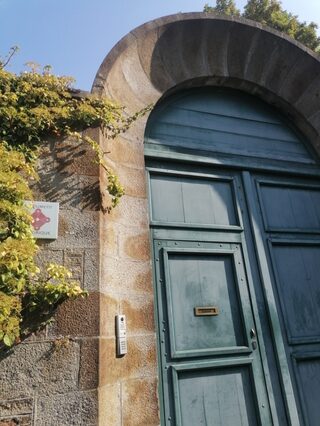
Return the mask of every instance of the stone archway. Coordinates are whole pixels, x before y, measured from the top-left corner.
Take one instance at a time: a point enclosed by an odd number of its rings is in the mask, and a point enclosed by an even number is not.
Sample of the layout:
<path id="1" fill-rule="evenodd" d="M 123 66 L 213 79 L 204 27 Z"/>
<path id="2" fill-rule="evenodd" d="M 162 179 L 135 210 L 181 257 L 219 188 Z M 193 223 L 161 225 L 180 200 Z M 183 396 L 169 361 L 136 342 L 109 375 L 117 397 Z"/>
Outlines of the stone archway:
<path id="1" fill-rule="evenodd" d="M 315 54 L 287 37 L 260 25 L 243 19 L 228 19 L 200 13 L 174 15 L 150 22 L 134 30 L 121 40 L 107 56 L 99 69 L 93 85 L 93 93 L 106 96 L 126 106 L 130 114 L 182 88 L 209 85 L 237 88 L 257 96 L 281 110 L 307 137 L 315 150 L 320 154 L 320 101 L 319 97 L 320 63 Z M 110 165 L 119 176 L 126 189 L 126 194 L 118 208 L 110 215 L 102 216 L 100 224 L 101 264 L 100 290 L 101 294 L 100 345 L 100 412 L 101 424 L 127 425 L 158 424 L 157 372 L 153 315 L 153 293 L 151 277 L 147 199 L 144 166 L 143 142 L 147 117 L 143 118 L 115 143 L 108 147 Z M 123 358 L 115 358 L 114 316 L 121 311 L 127 313 L 129 353 Z M 106 142 L 101 138 L 100 143 L 104 146 Z"/>

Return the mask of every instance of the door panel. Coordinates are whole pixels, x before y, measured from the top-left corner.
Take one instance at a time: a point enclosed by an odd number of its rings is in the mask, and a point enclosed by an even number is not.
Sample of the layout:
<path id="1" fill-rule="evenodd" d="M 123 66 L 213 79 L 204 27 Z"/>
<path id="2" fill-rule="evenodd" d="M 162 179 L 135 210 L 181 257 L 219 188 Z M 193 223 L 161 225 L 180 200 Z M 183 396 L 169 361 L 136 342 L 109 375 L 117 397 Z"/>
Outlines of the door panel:
<path id="1" fill-rule="evenodd" d="M 294 344 L 313 342 L 320 342 L 320 282 L 319 278 L 320 256 L 320 245 L 314 245 L 307 242 L 298 244 L 293 241 L 287 242 L 275 241 L 271 241 L 270 246 L 275 274 L 275 283 L 286 327 L 288 342 Z"/>
<path id="2" fill-rule="evenodd" d="M 318 395 L 319 395 L 320 383 L 320 353 L 308 353 L 306 354 L 296 354 L 294 357 L 296 374 L 298 385 L 298 391 L 303 409 L 305 425 L 316 426 L 319 424 L 320 414 L 320 407 Z"/>
<path id="3" fill-rule="evenodd" d="M 235 269 L 235 261 L 236 253 L 232 251 L 228 253 L 223 251 L 202 251 L 195 249 L 182 251 L 176 250 L 164 250 L 164 262 L 166 274 L 166 288 L 170 328 L 171 348 L 172 357 L 181 357 L 207 355 L 217 352 L 222 353 L 241 351 L 251 351 L 248 347 L 248 337 L 244 322 L 246 315 L 243 311 L 241 304 L 240 288 Z M 197 307 L 204 309 L 209 307 L 217 309 L 217 315 L 196 316 L 195 311 Z M 247 329 L 253 326 L 253 319 L 249 315 Z M 248 294 L 243 294 L 244 303 L 248 302 Z M 245 288 L 242 293 L 247 293 Z"/>
<path id="4" fill-rule="evenodd" d="M 256 409 L 257 406 L 254 383 L 252 377 L 251 367 L 249 363 L 242 363 L 238 360 L 239 365 L 232 366 L 228 365 L 222 366 L 212 364 L 211 366 L 204 369 L 183 369 L 183 367 L 174 371 L 174 383 L 176 394 L 176 413 L 177 425 L 189 426 L 202 425 L 227 426 L 235 426 L 235 424 L 245 426 L 257 426 L 261 424 Z"/>
<path id="5" fill-rule="evenodd" d="M 233 179 L 221 176 L 206 178 L 189 175 L 161 173 L 153 171 L 150 175 L 151 217 L 152 223 L 165 223 L 167 227 L 170 224 L 190 225 L 225 226 L 240 226 L 237 206 L 235 198 L 235 191 Z"/>
<path id="6" fill-rule="evenodd" d="M 305 147 L 300 136 L 288 126 L 281 116 L 260 101 L 241 92 L 233 93 L 229 90 L 206 87 L 192 89 L 176 96 L 169 97 L 163 102 L 161 107 L 153 110 L 146 133 L 146 142 L 154 146 L 159 146 L 164 150 L 176 151 L 181 148 L 193 149 L 196 156 L 200 150 L 210 152 L 213 157 L 219 154 L 246 156 L 252 159 L 259 158 L 298 163 L 311 163 L 315 162 Z"/>
<path id="7" fill-rule="evenodd" d="M 191 241 L 154 240 L 154 248 L 156 263 L 156 272 L 157 292 L 159 299 L 159 322 L 162 326 L 161 339 L 162 368 L 165 400 L 166 424 L 189 426 L 204 424 L 211 425 L 229 425 L 235 415 L 243 419 L 243 425 L 268 425 L 272 424 L 263 370 L 257 338 L 255 334 L 255 325 L 243 259 L 241 244 L 233 243 L 207 243 Z M 201 308 L 203 312 L 207 313 L 206 309 L 215 308 L 217 315 L 197 315 L 195 308 Z"/>
<path id="8" fill-rule="evenodd" d="M 291 182 L 281 183 L 282 182 L 258 180 L 258 188 L 266 232 L 267 231 L 299 232 L 310 233 L 320 232 L 320 187 L 317 185 L 298 185 Z"/>

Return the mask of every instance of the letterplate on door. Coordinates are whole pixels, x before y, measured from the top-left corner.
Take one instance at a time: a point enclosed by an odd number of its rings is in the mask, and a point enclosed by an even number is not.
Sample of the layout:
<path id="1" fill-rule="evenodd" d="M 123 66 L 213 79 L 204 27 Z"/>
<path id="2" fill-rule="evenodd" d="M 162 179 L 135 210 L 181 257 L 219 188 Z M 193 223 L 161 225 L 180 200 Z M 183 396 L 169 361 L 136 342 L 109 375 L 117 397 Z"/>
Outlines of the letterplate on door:
<path id="1" fill-rule="evenodd" d="M 219 309 L 216 307 L 210 306 L 208 307 L 195 307 L 194 310 L 194 315 L 197 316 L 217 316 L 219 313 Z"/>

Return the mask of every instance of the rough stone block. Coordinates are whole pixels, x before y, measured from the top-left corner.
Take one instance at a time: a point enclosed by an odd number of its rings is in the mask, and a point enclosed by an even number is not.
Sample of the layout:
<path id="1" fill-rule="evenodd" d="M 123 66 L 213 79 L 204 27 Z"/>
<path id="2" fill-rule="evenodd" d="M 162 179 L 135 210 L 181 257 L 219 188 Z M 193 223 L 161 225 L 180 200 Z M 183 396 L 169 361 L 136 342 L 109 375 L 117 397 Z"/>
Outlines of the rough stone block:
<path id="1" fill-rule="evenodd" d="M 90 176 L 79 176 L 79 184 L 81 192 L 81 201 L 77 208 L 88 210 L 100 211 L 101 205 L 101 198 L 99 178 Z M 75 204 L 71 206 L 76 207 Z"/>
<path id="2" fill-rule="evenodd" d="M 66 207 L 86 208 L 96 210 L 99 208 L 99 169 L 98 165 L 94 163 L 94 154 L 91 148 L 85 144 L 79 144 L 79 142 L 66 139 L 68 140 L 61 140 L 55 143 L 51 142 L 43 148 L 39 163 L 38 172 L 40 180 L 34 183 L 33 188 L 35 195 L 35 199 L 44 199 L 47 201 L 59 201 L 61 206 Z"/>
<path id="3" fill-rule="evenodd" d="M 109 222 L 107 219 L 106 222 L 102 230 L 101 231 L 101 241 L 103 245 L 105 251 L 109 256 L 118 257 L 119 253 L 119 226 L 113 222 Z"/>
<path id="4" fill-rule="evenodd" d="M 129 197 L 131 196 L 124 195 L 121 199 L 120 203 L 108 216 L 104 218 L 106 223 L 111 223 L 112 227 L 117 223 L 125 225 L 123 226 L 146 227 L 149 225 L 149 212 L 148 203 L 145 198 Z M 108 232 L 105 225 L 104 226 L 105 232 Z"/>
<path id="5" fill-rule="evenodd" d="M 110 425 L 115 426 L 122 426 L 121 421 L 122 416 L 121 413 L 121 393 L 120 388 L 121 386 L 119 382 L 118 384 L 109 386 L 101 386 L 99 389 L 99 425 L 102 426 Z"/>
<path id="6" fill-rule="evenodd" d="M 33 396 L 35 391 L 40 395 L 51 395 L 55 393 L 71 392 L 77 389 L 78 383 L 79 360 L 80 350 L 78 343 L 67 340 L 66 341 L 54 342 L 23 343 L 14 348 L 11 354 L 0 361 L 0 399 L 4 399 Z"/>
<path id="7" fill-rule="evenodd" d="M 41 240 L 38 240 L 37 243 L 40 247 L 40 249 L 37 254 L 36 260 L 39 267 L 44 268 L 45 268 L 46 264 L 49 263 L 54 263 L 63 264 L 63 250 L 49 250 L 45 248 L 45 246 L 41 249 L 42 244 Z"/>
<path id="8" fill-rule="evenodd" d="M 25 343 L 29 343 L 42 341 L 47 340 L 47 326 L 46 326 L 41 329 L 34 332 L 27 337 L 22 341 Z"/>
<path id="9" fill-rule="evenodd" d="M 80 362 L 79 381 L 79 385 L 80 389 L 85 390 L 94 389 L 98 387 L 98 381 L 99 371 L 98 373 L 99 365 L 99 343 L 98 339 L 92 339 L 88 340 L 82 340 L 80 344 Z"/>
<path id="10" fill-rule="evenodd" d="M 55 322 L 48 328 L 48 336 L 99 336 L 99 293 L 94 292 L 89 294 L 89 296 L 85 298 L 79 298 L 75 300 L 68 301 L 64 303 L 59 307 L 55 316 Z"/>
<path id="11" fill-rule="evenodd" d="M 40 180 L 35 187 L 36 192 L 35 194 L 36 198 L 52 202 L 59 202 L 61 206 L 68 207 L 77 207 L 80 205 L 82 196 L 79 178 L 79 176 L 60 172 L 56 169 L 54 169 L 48 172 L 39 170 L 39 176 Z"/>
<path id="12" fill-rule="evenodd" d="M 320 156 L 320 141 L 319 143 L 320 137 L 319 138 L 320 130 L 320 110 L 319 110 L 310 118 L 310 122 L 318 132 L 315 138 L 313 139 L 312 144 L 313 148 L 315 149 L 319 156 Z"/>
<path id="13" fill-rule="evenodd" d="M 83 137 L 84 136 L 87 136 L 96 141 L 99 141 L 99 139 L 102 135 L 101 131 L 99 127 L 90 127 L 82 132 Z"/>
<path id="14" fill-rule="evenodd" d="M 244 25 L 240 26 L 236 26 L 232 25 L 229 30 L 229 40 L 227 53 L 228 67 L 228 74 L 234 78 L 238 78 L 243 79 L 246 71 L 247 63 L 251 59 L 252 51 L 255 47 L 260 35 L 260 31 L 257 31 L 256 28 L 251 27 Z M 238 43 L 238 40 L 241 40 L 241 43 Z"/>
<path id="15" fill-rule="evenodd" d="M 155 31 L 148 31 L 146 30 L 143 37 L 137 37 L 138 55 L 145 74 L 150 78 L 151 67 L 157 65 L 159 71 L 158 74 L 159 83 L 160 87 L 167 87 L 167 80 L 169 77 L 164 69 L 162 59 L 160 55 L 155 56 L 158 51 L 154 48 L 157 44 L 159 37 L 159 32 Z"/>
<path id="16" fill-rule="evenodd" d="M 65 208 L 72 208 L 94 210 L 99 210 L 100 206 L 100 194 L 98 178 L 91 176 L 83 176 L 72 174 L 71 175 L 64 172 L 60 172 L 55 169 L 50 172 L 43 175 L 40 174 L 40 180 L 35 188 L 36 190 L 35 198 L 47 200 L 45 201 L 59 202 L 61 207 Z"/>
<path id="17" fill-rule="evenodd" d="M 154 315 L 154 299 L 152 295 L 148 296 L 144 295 L 145 296 L 131 296 L 129 299 L 127 296 L 125 300 L 121 300 L 120 305 L 120 311 L 126 315 L 127 323 L 127 331 L 128 335 L 141 334 L 149 334 L 155 332 Z"/>
<path id="18" fill-rule="evenodd" d="M 104 337 L 115 337 L 115 316 L 121 312 L 127 315 L 127 328 L 128 336 L 138 334 L 140 335 L 153 333 L 155 329 L 154 323 L 153 296 L 151 295 L 127 295 L 119 302 L 117 295 L 107 295 L 101 294 L 100 305 L 100 335 Z"/>
<path id="19" fill-rule="evenodd" d="M 97 391 L 87 391 L 83 392 L 76 392 L 58 395 L 51 395 L 47 397 L 42 397 L 38 399 L 35 424 L 38 426 L 68 426 L 72 425 L 83 426 L 96 425 L 98 422 L 98 396 Z"/>
<path id="20" fill-rule="evenodd" d="M 290 71 L 284 80 L 279 93 L 280 97 L 284 99 L 288 102 L 292 104 L 296 103 L 297 101 L 319 75 L 319 61 L 311 56 L 305 55 L 303 51 L 297 49 L 296 61 L 295 66 L 291 67 Z M 300 66 L 296 66 L 297 63 Z"/>
<path id="21" fill-rule="evenodd" d="M 0 416 L 3 417 L 8 417 L 19 416 L 23 415 L 30 414 L 33 412 L 33 402 L 34 404 L 33 398 L 24 398 L 22 399 L 11 399 L 0 401 Z"/>
<path id="22" fill-rule="evenodd" d="M 127 140 L 125 135 L 121 135 L 114 140 L 110 140 L 106 141 L 106 149 L 108 152 L 108 157 L 114 162 L 118 164 L 128 165 L 135 167 L 144 167 L 145 162 L 143 152 L 143 147 L 141 144 L 137 144 L 136 141 Z M 143 139 L 143 133 L 142 136 Z"/>
<path id="23" fill-rule="evenodd" d="M 106 339 L 101 338 L 100 345 L 100 375 L 99 382 L 101 386 L 114 384 L 121 380 L 146 377 L 156 377 L 156 365 L 155 335 L 150 335 L 148 336 L 137 336 L 128 338 L 128 352 L 123 358 L 116 358 L 115 349 L 115 339 L 110 338 Z"/>
<path id="24" fill-rule="evenodd" d="M 208 27 L 197 20 L 190 21 L 185 25 L 180 25 L 179 29 L 171 27 L 159 38 L 161 44 L 162 38 L 167 39 L 169 53 L 165 60 L 166 63 L 170 59 L 170 66 L 173 65 L 174 57 L 176 53 L 176 69 L 174 72 L 175 79 L 179 81 L 187 81 L 191 79 L 211 75 L 208 60 L 207 44 L 208 42 Z M 179 49 L 177 45 L 180 44 L 183 39 L 183 48 Z M 221 40 L 220 50 L 223 50 L 223 41 Z M 175 39 L 171 41 L 171 37 Z"/>
<path id="25" fill-rule="evenodd" d="M 80 282 L 81 283 L 83 283 L 84 265 L 84 250 L 82 249 L 66 249 L 64 252 L 64 264 L 72 273 L 72 278 Z"/>
<path id="26" fill-rule="evenodd" d="M 40 181 L 33 187 L 35 194 L 35 199 L 45 199 L 46 201 L 59 202 L 61 207 L 66 208 L 73 208 L 94 210 L 98 210 L 100 206 L 100 194 L 98 177 L 94 176 L 78 175 L 59 171 L 55 169 L 49 172 L 39 172 Z"/>
<path id="27" fill-rule="evenodd" d="M 138 100 L 142 100 L 145 102 L 145 106 L 152 104 L 157 98 L 159 94 L 152 84 L 150 82 L 149 76 L 144 73 L 140 59 L 138 50 L 138 46 L 137 42 L 131 44 L 126 52 L 120 57 L 121 63 L 121 67 L 122 73 L 126 81 L 127 85 L 136 96 Z"/>
<path id="28" fill-rule="evenodd" d="M 153 290 L 151 276 L 151 266 L 150 261 L 136 261 L 130 258 L 126 259 L 124 258 L 121 259 L 105 256 L 103 260 L 101 286 L 101 290 L 108 293 L 110 292 L 120 294 L 146 294 L 144 293 L 152 294 Z"/>
<path id="29" fill-rule="evenodd" d="M 121 183 L 124 188 L 126 195 L 141 198 L 147 198 L 147 189 L 146 184 L 145 169 L 144 167 L 136 168 L 129 167 L 125 166 L 119 166 L 114 170 L 118 176 Z"/>
<path id="30" fill-rule="evenodd" d="M 75 140 L 69 139 L 65 139 L 67 140 L 60 141 L 55 144 L 54 151 L 56 158 L 57 167 L 59 171 L 66 172 L 69 174 L 98 176 L 99 172 L 99 166 L 95 163 L 96 155 L 92 149 L 89 145 L 85 143 L 81 143 Z"/>
<path id="31" fill-rule="evenodd" d="M 312 81 L 312 82 L 295 104 L 295 108 L 301 111 L 304 115 L 308 117 L 312 116 L 316 113 L 320 114 L 319 113 L 320 107 L 320 75 L 318 75 L 316 79 Z"/>
<path id="32" fill-rule="evenodd" d="M 174 86 L 180 81 L 186 81 L 189 77 L 188 68 L 182 59 L 182 52 L 183 28 L 179 24 L 176 26 L 169 26 L 162 30 L 162 32 L 155 45 L 153 55 L 156 62 L 151 64 L 151 71 L 150 79 L 155 87 L 162 92 L 165 91 Z M 158 71 L 154 65 L 159 65 Z M 166 55 L 161 55 L 162 52 L 166 52 Z M 159 59 L 161 60 L 162 64 L 159 64 Z M 160 72 L 163 75 L 159 78 Z M 158 60 L 158 54 L 160 57 Z M 160 86 L 160 82 L 163 84 Z"/>
<path id="33" fill-rule="evenodd" d="M 111 296 L 101 293 L 100 298 L 100 336 L 107 337 L 115 337 L 115 316 L 120 313 L 120 304 L 118 298 L 115 296 Z"/>
<path id="34" fill-rule="evenodd" d="M 57 240 L 51 241 L 46 240 L 46 247 L 53 249 L 78 248 L 93 248 L 98 246 L 99 240 L 99 212 L 91 211 L 80 211 L 76 209 L 70 209 L 68 210 L 60 210 L 59 219 L 59 227 Z"/>
<path id="35" fill-rule="evenodd" d="M 86 290 L 95 291 L 99 291 L 99 249 L 97 248 L 95 249 L 85 249 L 84 256 L 84 281 L 83 285 Z"/>
<path id="36" fill-rule="evenodd" d="M 143 155 L 144 151 L 144 136 L 146 128 L 146 126 L 150 112 L 148 111 L 145 115 L 134 122 L 131 124 L 130 129 L 123 134 L 121 134 L 121 137 L 125 139 L 125 140 L 134 141 L 137 148 L 138 150 L 139 148 L 140 155 Z M 154 99 L 157 101 L 158 99 L 159 98 Z M 143 166 L 144 168 L 144 164 L 143 162 Z"/>
<path id="37" fill-rule="evenodd" d="M 123 426 L 158 426 L 160 422 L 157 391 L 157 383 L 156 379 L 140 379 L 136 380 L 132 380 L 124 381 L 122 385 L 122 399 L 123 421 Z"/>
<path id="38" fill-rule="evenodd" d="M 139 99 L 139 95 L 130 84 L 127 80 L 125 75 L 123 71 L 123 64 L 126 58 L 120 58 L 116 60 L 110 73 L 107 80 L 112 79 L 112 86 L 108 86 L 108 94 L 112 99 L 116 99 L 121 104 L 126 106 L 126 110 L 132 114 L 147 106 L 148 103 L 144 103 L 143 101 Z M 126 95 L 124 104 L 123 94 L 125 90 Z M 127 54 L 126 50 L 123 54 Z M 108 85 L 106 83 L 105 87 Z"/>
<path id="39" fill-rule="evenodd" d="M 18 426 L 16 425 L 23 426 L 32 426 L 33 422 L 32 421 L 32 415 L 23 415 L 25 416 L 21 416 L 15 417 L 17 416 L 6 418 L 0 418 L 0 426 Z"/>
<path id="40" fill-rule="evenodd" d="M 132 232 L 126 231 L 128 232 L 123 232 L 120 236 L 120 250 L 119 254 L 120 258 L 123 257 L 127 257 L 133 259 L 133 260 L 146 261 L 150 259 L 150 241 L 149 232 L 141 232 L 141 230 L 137 233 L 135 228 Z"/>

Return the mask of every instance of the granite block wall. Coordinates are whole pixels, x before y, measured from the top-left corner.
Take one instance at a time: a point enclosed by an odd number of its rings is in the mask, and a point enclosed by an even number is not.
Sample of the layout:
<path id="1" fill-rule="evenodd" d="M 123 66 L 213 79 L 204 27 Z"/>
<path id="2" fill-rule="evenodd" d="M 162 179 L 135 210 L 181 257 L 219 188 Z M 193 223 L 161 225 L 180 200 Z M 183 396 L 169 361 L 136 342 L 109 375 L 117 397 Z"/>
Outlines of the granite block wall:
<path id="1" fill-rule="evenodd" d="M 73 271 L 73 275 L 90 294 L 88 298 L 65 303 L 58 310 L 55 316 L 55 322 L 0 357 L 0 426 L 31 425 L 43 426 L 96 425 L 98 421 L 98 371 L 99 307 L 100 303 L 99 286 L 99 168 L 93 161 L 93 154 L 86 146 L 73 140 L 55 141 L 45 143 L 39 166 L 40 181 L 34 185 L 35 199 L 60 202 L 59 233 L 57 240 L 38 240 L 41 250 L 38 255 L 39 263 L 44 264 L 49 261 L 55 261 L 63 264 Z"/>

